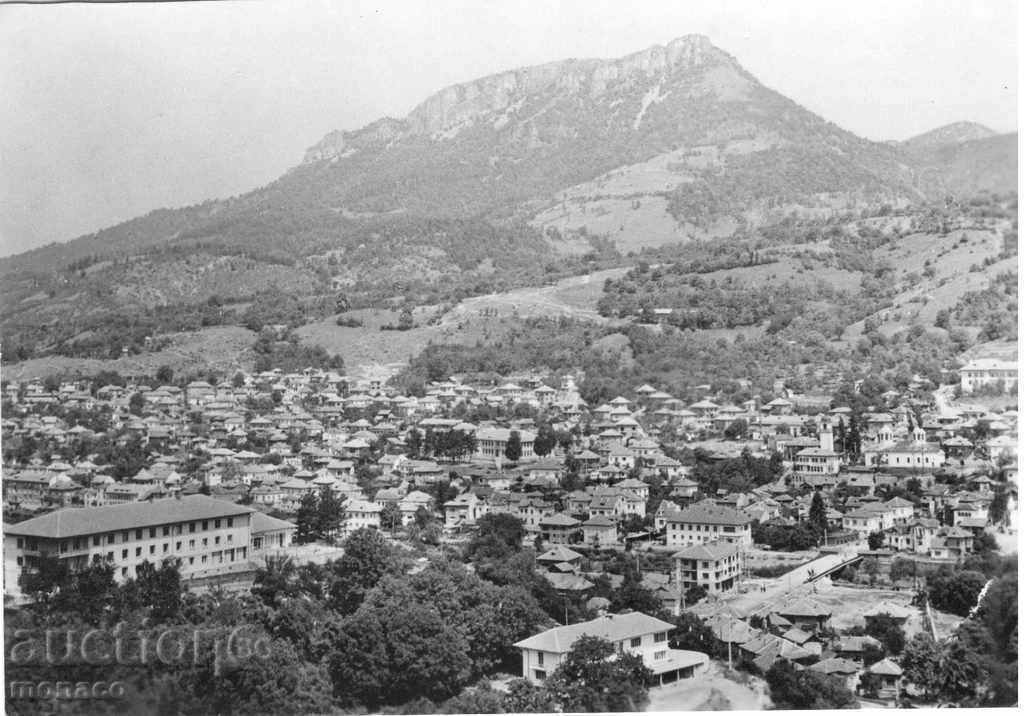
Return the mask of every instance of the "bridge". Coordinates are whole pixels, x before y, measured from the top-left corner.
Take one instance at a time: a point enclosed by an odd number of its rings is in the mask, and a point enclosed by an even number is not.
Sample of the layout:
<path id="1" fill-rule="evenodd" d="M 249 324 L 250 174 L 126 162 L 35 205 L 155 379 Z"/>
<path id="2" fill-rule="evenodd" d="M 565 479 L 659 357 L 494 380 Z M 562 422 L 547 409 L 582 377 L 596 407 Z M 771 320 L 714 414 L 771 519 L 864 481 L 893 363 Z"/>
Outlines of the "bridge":
<path id="1" fill-rule="evenodd" d="M 837 552 L 822 553 L 815 559 L 775 578 L 762 587 L 762 591 L 753 591 L 730 596 L 727 601 L 731 609 L 741 617 L 757 611 L 768 605 L 776 604 L 801 585 L 813 582 L 824 577 L 832 575 L 848 565 L 859 561 L 863 558 L 851 549 Z"/>
<path id="2" fill-rule="evenodd" d="M 846 567 L 859 562 L 863 559 L 863 556 L 855 552 L 842 552 L 824 556 L 806 565 L 809 569 L 805 582 L 808 583 L 814 582 L 824 577 L 830 576 L 840 571 Z"/>

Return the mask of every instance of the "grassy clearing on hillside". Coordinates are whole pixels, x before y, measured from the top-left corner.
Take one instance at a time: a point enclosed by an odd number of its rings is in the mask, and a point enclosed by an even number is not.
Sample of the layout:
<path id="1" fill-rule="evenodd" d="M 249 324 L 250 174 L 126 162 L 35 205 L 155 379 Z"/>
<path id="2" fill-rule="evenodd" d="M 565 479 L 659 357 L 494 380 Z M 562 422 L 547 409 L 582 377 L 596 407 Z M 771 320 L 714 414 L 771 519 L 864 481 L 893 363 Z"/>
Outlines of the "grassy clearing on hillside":
<path id="1" fill-rule="evenodd" d="M 220 326 L 187 333 L 170 334 L 172 344 L 163 350 L 110 360 L 105 360 L 56 356 L 32 359 L 4 367 L 4 378 L 12 380 L 26 380 L 54 375 L 68 376 L 79 375 L 92 375 L 104 370 L 115 371 L 123 375 L 152 375 L 163 365 L 170 366 L 177 375 L 200 374 L 213 369 L 221 373 L 230 373 L 238 369 L 252 370 L 253 358 L 250 349 L 255 339 L 255 333 L 245 328 L 234 326 Z"/>

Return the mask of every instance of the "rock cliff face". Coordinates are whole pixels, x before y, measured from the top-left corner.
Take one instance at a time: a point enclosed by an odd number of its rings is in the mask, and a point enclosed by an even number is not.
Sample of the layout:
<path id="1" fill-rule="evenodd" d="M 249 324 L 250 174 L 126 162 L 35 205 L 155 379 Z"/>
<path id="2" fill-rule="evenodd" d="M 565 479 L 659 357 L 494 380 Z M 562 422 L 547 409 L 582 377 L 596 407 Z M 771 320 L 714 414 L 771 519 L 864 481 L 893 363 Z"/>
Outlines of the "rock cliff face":
<path id="1" fill-rule="evenodd" d="M 711 44 L 706 36 L 688 35 L 661 46 L 655 46 L 614 60 L 572 59 L 508 71 L 446 88 L 429 97 L 411 111 L 405 121 L 385 118 L 355 132 L 333 132 L 307 151 L 304 161 L 310 163 L 348 155 L 363 148 L 380 147 L 390 141 L 409 135 L 427 135 L 437 139 L 449 138 L 460 130 L 481 119 L 502 122 L 502 114 L 514 109 L 529 97 L 551 91 L 563 94 L 583 94 L 591 100 L 601 97 L 612 87 L 634 79 L 644 82 L 654 78 L 697 69 L 716 63 L 728 63 L 742 72 L 731 57 Z"/>
<path id="2" fill-rule="evenodd" d="M 405 136 L 408 132 L 408 126 L 406 122 L 388 117 L 384 117 L 359 130 L 352 132 L 335 131 L 330 133 L 322 140 L 307 151 L 304 158 L 305 163 L 314 162 L 348 155 L 362 149 L 377 149 L 385 147 L 390 141 Z"/>

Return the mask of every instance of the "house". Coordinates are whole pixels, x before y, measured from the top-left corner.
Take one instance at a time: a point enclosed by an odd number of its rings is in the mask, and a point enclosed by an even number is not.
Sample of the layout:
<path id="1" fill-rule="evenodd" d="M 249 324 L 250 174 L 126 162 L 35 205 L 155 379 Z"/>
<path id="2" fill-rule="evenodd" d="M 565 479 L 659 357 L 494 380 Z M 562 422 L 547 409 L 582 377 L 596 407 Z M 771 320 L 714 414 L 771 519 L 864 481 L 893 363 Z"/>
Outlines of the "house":
<path id="1" fill-rule="evenodd" d="M 381 515 L 383 508 L 375 502 L 363 500 L 351 500 L 344 503 L 345 515 L 344 533 L 348 535 L 363 527 L 379 529 L 381 525 Z"/>
<path id="2" fill-rule="evenodd" d="M 459 495 L 444 504 L 444 528 L 453 528 L 464 525 L 471 525 L 476 523 L 477 519 L 488 511 L 486 503 L 473 492 L 471 491 Z"/>
<path id="3" fill-rule="evenodd" d="M 642 501 L 647 502 L 649 495 L 649 485 L 642 481 L 634 478 L 630 478 L 617 483 L 613 486 L 621 490 L 633 494 Z"/>
<path id="4" fill-rule="evenodd" d="M 866 636 L 843 636 L 839 638 L 835 644 L 834 649 L 837 656 L 854 662 L 858 664 L 863 664 L 865 653 L 870 649 L 883 650 L 882 643 L 873 637 L 864 635 Z"/>
<path id="5" fill-rule="evenodd" d="M 750 547 L 752 543 L 750 517 L 735 509 L 715 504 L 712 500 L 706 500 L 690 506 L 678 512 L 669 513 L 666 517 L 666 545 L 680 547 L 697 543 L 709 542 L 721 540 L 736 543 L 742 548 Z"/>
<path id="6" fill-rule="evenodd" d="M 82 569 L 96 558 L 109 562 L 114 568 L 114 577 L 119 583 L 134 577 L 141 562 L 159 563 L 164 558 L 174 556 L 181 559 L 180 571 L 183 581 L 248 569 L 252 532 L 252 508 L 201 495 L 180 498 L 82 508 L 64 508 L 12 525 L 5 525 L 4 550 L 4 587 L 7 594 L 20 598 L 19 576 L 22 570 L 34 566 L 42 556 L 57 557 L 73 569 Z"/>
<path id="7" fill-rule="evenodd" d="M 117 483 L 108 487 L 105 492 L 105 501 L 109 504 L 115 504 L 146 501 L 155 491 L 155 487 L 148 485 L 133 483 Z"/>
<path id="8" fill-rule="evenodd" d="M 741 570 L 741 558 L 739 545 L 732 542 L 712 542 L 701 544 L 693 544 L 672 555 L 675 565 L 675 581 L 680 593 L 692 587 L 703 587 L 707 589 L 708 594 L 718 594 L 733 590 L 738 582 Z"/>
<path id="9" fill-rule="evenodd" d="M 859 664 L 851 660 L 839 657 L 834 657 L 817 662 L 810 666 L 809 670 L 838 678 L 842 682 L 845 687 L 851 691 L 855 691 L 859 680 L 858 675 L 861 668 Z"/>
<path id="10" fill-rule="evenodd" d="M 904 524 L 896 526 L 892 529 L 885 532 L 886 547 L 890 550 L 912 552 L 926 555 L 941 525 L 938 520 L 929 518 L 916 518 Z"/>
<path id="11" fill-rule="evenodd" d="M 893 514 L 884 504 L 874 504 L 870 503 L 846 513 L 843 517 L 843 530 L 858 532 L 864 537 L 871 533 L 887 530 L 894 525 Z"/>
<path id="12" fill-rule="evenodd" d="M 572 544 L 582 540 L 581 522 L 563 513 L 555 513 L 541 518 L 539 523 L 541 538 L 549 544 L 558 545 Z"/>
<path id="13" fill-rule="evenodd" d="M 561 569 L 562 565 L 568 566 L 574 572 L 578 570 L 583 559 L 583 555 L 562 545 L 556 545 L 536 558 L 537 562 L 549 569 L 553 569 L 557 567 Z"/>
<path id="14" fill-rule="evenodd" d="M 603 516 L 592 517 L 582 524 L 583 536 L 583 541 L 586 545 L 598 547 L 614 545 L 617 540 L 617 532 L 616 523 L 610 518 Z"/>
<path id="15" fill-rule="evenodd" d="M 398 503 L 398 507 L 402 517 L 402 525 L 405 526 L 412 523 L 418 510 L 423 508 L 429 511 L 433 509 L 433 497 L 421 491 L 415 490 L 405 495 Z"/>
<path id="16" fill-rule="evenodd" d="M 668 648 L 668 633 L 673 628 L 672 624 L 638 612 L 602 616 L 586 622 L 553 628 L 513 644 L 522 651 L 522 676 L 535 684 L 544 681 L 564 660 L 577 640 L 584 636 L 598 637 L 611 642 L 618 651 L 639 656 L 658 684 L 669 683 L 680 679 L 696 677 L 706 670 L 710 660 L 708 655 L 698 652 Z"/>
<path id="17" fill-rule="evenodd" d="M 565 471 L 564 464 L 556 460 L 548 460 L 540 461 L 530 466 L 525 477 L 533 484 L 546 487 L 556 487 Z"/>
<path id="18" fill-rule="evenodd" d="M 827 626 L 831 617 L 831 611 L 820 603 L 808 598 L 799 598 L 780 608 L 774 610 L 775 613 L 785 618 L 795 626 L 816 632 L 821 630 Z"/>
<path id="19" fill-rule="evenodd" d="M 898 699 L 901 693 L 903 672 L 902 668 L 889 658 L 885 658 L 869 667 L 868 673 L 876 684 L 878 697 L 885 699 Z"/>

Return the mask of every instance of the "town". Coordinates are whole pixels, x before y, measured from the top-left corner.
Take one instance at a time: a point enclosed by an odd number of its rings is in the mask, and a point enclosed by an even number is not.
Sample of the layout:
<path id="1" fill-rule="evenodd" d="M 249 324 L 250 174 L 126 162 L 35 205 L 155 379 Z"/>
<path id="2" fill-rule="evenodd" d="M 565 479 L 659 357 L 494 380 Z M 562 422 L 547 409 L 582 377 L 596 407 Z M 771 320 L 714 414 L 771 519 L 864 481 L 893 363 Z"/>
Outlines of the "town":
<path id="1" fill-rule="evenodd" d="M 561 664 L 583 663 L 574 645 L 610 642 L 639 658 L 636 689 L 675 708 L 759 708 L 788 699 L 794 707 L 890 706 L 985 698 L 1011 687 L 1003 670 L 981 668 L 996 650 L 966 660 L 978 669 L 959 681 L 925 675 L 946 648 L 966 648 L 958 626 L 988 592 L 1010 598 L 1004 574 L 1016 544 L 1017 412 L 973 406 L 971 395 L 1016 392 L 1015 365 L 983 358 L 960 368 L 959 400 L 939 390 L 930 405 L 892 390 L 885 403 L 860 414 L 843 405 L 827 406 L 785 389 L 735 405 L 707 398 L 689 404 L 647 383 L 600 405 L 587 405 L 576 386 L 580 375 L 522 374 L 493 385 L 462 381 L 458 375 L 429 385 L 422 396 L 400 395 L 385 377 L 356 379 L 321 369 L 176 379 L 167 366 L 151 377 L 104 373 L 91 379 L 6 382 L 3 387 L 4 591 L 7 608 L 52 602 L 62 592 L 96 600 L 96 585 L 69 588 L 66 576 L 100 570 L 111 594 L 171 570 L 175 588 L 197 600 L 247 599 L 250 592 L 275 607 L 332 568 L 346 591 L 350 620 L 360 615 L 361 598 L 389 574 L 417 580 L 437 569 L 449 580 L 469 579 L 505 589 L 518 584 L 539 613 L 502 632 L 490 661 L 429 690 L 467 710 L 484 710 L 488 698 L 510 710 L 553 710 L 545 685 Z M 359 666 L 335 655 L 331 670 L 335 693 L 373 709 L 421 692 L 409 685 L 390 694 L 349 684 Z M 350 575 L 339 567 L 347 558 L 380 561 Z M 468 681 L 468 672 L 499 679 L 483 692 Z M 616 710 L 642 701 L 602 704 Z"/>

